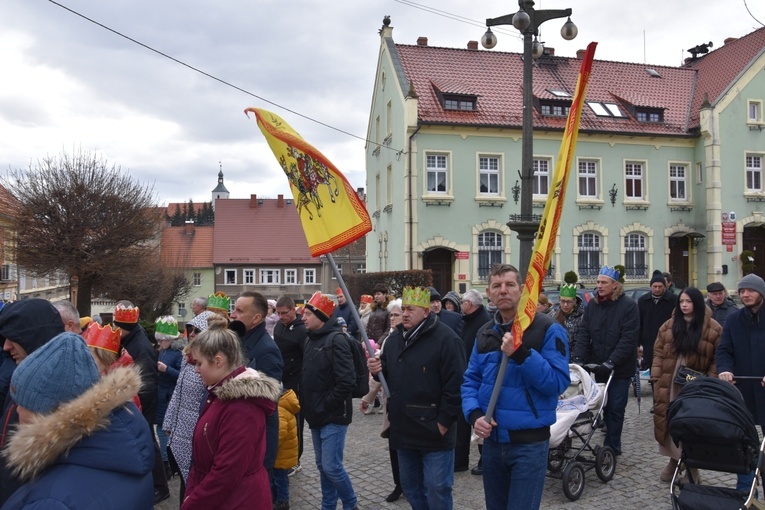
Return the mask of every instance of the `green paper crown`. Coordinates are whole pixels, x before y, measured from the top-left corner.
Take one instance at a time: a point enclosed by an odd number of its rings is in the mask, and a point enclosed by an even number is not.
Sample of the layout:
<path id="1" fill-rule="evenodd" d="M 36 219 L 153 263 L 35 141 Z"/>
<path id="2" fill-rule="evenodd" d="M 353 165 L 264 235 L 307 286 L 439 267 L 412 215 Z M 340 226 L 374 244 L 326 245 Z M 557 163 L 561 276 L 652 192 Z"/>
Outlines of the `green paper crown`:
<path id="1" fill-rule="evenodd" d="M 574 284 L 562 284 L 560 288 L 559 295 L 562 298 L 576 298 L 577 292 L 577 286 L 574 282 Z"/>
<path id="2" fill-rule="evenodd" d="M 428 289 L 420 287 L 404 287 L 402 295 L 402 306 L 417 306 L 425 308 L 430 308 L 430 292 Z"/>
<path id="3" fill-rule="evenodd" d="M 216 309 L 224 311 L 226 313 L 228 313 L 230 309 L 230 303 L 231 299 L 224 293 L 219 291 L 209 296 L 207 305 L 208 309 Z"/>
<path id="4" fill-rule="evenodd" d="M 178 337 L 179 335 L 178 324 L 174 317 L 170 316 L 163 316 L 156 320 L 155 334 L 162 334 L 173 337 Z"/>

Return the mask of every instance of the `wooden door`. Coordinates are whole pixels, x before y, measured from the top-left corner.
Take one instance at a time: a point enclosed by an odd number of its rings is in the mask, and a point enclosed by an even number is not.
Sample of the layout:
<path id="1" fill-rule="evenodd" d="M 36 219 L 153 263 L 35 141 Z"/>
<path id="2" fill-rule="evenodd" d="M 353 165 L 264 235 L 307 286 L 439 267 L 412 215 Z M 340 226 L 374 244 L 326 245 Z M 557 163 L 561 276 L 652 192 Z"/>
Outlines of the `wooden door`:
<path id="1" fill-rule="evenodd" d="M 765 277 L 765 226 L 748 226 L 744 228 L 743 237 L 743 245 L 742 250 L 751 250 L 754 254 L 754 265 L 755 263 L 754 273 L 761 277 Z M 739 267 L 741 262 L 737 261 Z"/>
<path id="2" fill-rule="evenodd" d="M 689 279 L 690 241 L 689 237 L 669 237 L 669 244 L 670 251 L 669 258 L 669 267 L 667 270 L 672 276 L 676 287 L 681 288 L 688 285 Z"/>
<path id="3" fill-rule="evenodd" d="M 433 285 L 443 297 L 451 288 L 452 284 L 453 266 L 454 252 L 443 248 L 439 248 L 424 253 L 423 260 L 423 269 L 431 269 L 433 277 Z"/>

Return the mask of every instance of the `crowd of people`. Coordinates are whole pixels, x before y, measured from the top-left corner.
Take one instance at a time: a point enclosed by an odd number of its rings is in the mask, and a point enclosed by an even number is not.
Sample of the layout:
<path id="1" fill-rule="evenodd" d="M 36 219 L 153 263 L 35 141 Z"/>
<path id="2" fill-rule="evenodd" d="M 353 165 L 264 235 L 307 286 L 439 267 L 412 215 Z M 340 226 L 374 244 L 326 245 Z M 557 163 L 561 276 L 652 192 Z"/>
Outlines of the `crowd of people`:
<path id="1" fill-rule="evenodd" d="M 707 285 L 707 301 L 697 287 L 673 288 L 660 271 L 651 276 L 651 292 L 634 301 L 625 295 L 620 270 L 606 266 L 601 269 L 593 297 L 584 303 L 576 283 L 560 285 L 558 304 L 541 295 L 535 317 L 516 346 L 512 329 L 522 294 L 522 277 L 514 266 L 503 264 L 491 268 L 485 294 L 477 289 L 441 294 L 434 287 L 405 287 L 397 297 L 381 283 L 360 297 L 358 309 L 339 287 L 333 299 L 318 292 L 300 306 L 288 295 L 271 300 L 252 290 L 241 293 L 233 303 L 223 292 L 193 301 L 194 317 L 181 327 L 171 315 L 158 318 L 149 331 L 139 323 L 140 310 L 127 300 L 116 303 L 111 324 L 79 315 L 72 303 L 31 299 L 9 304 L 0 311 L 0 339 L 6 354 L 0 365 L 0 401 L 3 405 L 3 427 L 0 436 L 0 504 L 4 510 L 50 504 L 68 508 L 147 508 L 169 497 L 168 478 L 180 477 L 180 509 L 243 508 L 289 510 L 291 475 L 300 471 L 307 423 L 320 480 L 317 504 L 323 509 L 358 509 L 358 498 L 344 463 L 344 447 L 357 396 L 361 416 L 383 414 L 380 436 L 387 441 L 393 484 L 388 503 L 404 497 L 414 509 L 452 509 L 454 472 L 469 471 L 483 479 L 486 509 L 539 509 L 546 475 L 551 425 L 555 423 L 558 398 L 570 384 L 569 363 L 586 364 L 600 383 L 611 377 L 604 414 L 604 445 L 622 455 L 621 437 L 630 384 L 639 363 L 639 347 L 654 394 L 653 416 L 657 453 L 669 459 L 658 478 L 671 482 L 681 453 L 668 434 L 667 409 L 683 388 L 677 374 L 686 369 L 736 384 L 756 422 L 765 427 L 765 320 L 761 320 L 765 282 L 753 273 L 739 280 L 737 291 L 744 307 L 738 308 L 719 281 Z M 358 343 L 368 338 L 373 349 L 365 361 L 370 384 L 356 395 L 359 377 Z M 486 416 L 495 385 L 500 389 L 492 415 Z M 739 489 L 752 483 L 753 474 L 738 475 Z M 471 464 L 470 453 L 477 441 L 478 461 Z M 762 381 L 736 380 L 736 376 L 760 376 Z M 496 383 L 503 359 L 507 359 L 506 371 Z"/>

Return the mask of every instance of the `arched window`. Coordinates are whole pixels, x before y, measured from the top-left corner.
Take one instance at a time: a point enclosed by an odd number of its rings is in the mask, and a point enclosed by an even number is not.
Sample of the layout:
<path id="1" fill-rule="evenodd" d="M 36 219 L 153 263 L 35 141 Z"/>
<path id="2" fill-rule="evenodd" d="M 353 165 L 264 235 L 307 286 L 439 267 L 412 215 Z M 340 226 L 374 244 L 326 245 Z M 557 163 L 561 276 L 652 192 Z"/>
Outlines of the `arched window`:
<path id="1" fill-rule="evenodd" d="M 586 232 L 578 236 L 578 247 L 579 251 L 578 262 L 578 271 L 581 278 L 596 278 L 599 273 L 601 265 L 601 244 L 600 237 L 597 233 Z"/>
<path id="2" fill-rule="evenodd" d="M 648 268 L 646 262 L 647 258 L 646 237 L 639 233 L 631 233 L 624 237 L 625 258 L 624 263 L 626 270 L 625 279 L 643 279 L 647 278 L 647 274 Z"/>
<path id="3" fill-rule="evenodd" d="M 502 233 L 490 231 L 483 231 L 478 236 L 478 257 L 479 263 L 478 272 L 480 280 L 487 280 L 490 269 L 493 265 L 503 263 Z"/>

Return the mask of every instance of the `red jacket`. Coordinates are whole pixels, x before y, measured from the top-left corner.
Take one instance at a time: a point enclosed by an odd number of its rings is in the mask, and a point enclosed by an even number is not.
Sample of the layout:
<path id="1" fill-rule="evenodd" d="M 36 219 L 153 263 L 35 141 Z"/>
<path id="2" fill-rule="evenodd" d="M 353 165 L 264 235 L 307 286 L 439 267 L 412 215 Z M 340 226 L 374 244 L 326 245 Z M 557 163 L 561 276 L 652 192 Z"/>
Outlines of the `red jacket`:
<path id="1" fill-rule="evenodd" d="M 225 509 L 241 508 L 270 509 L 272 504 L 268 475 L 263 465 L 266 444 L 265 419 L 275 411 L 280 395 L 280 383 L 252 369 L 239 367 L 209 391 L 195 428 L 193 439 L 193 464 L 190 472 L 182 510 L 202 509 L 207 510 L 218 508 Z"/>

